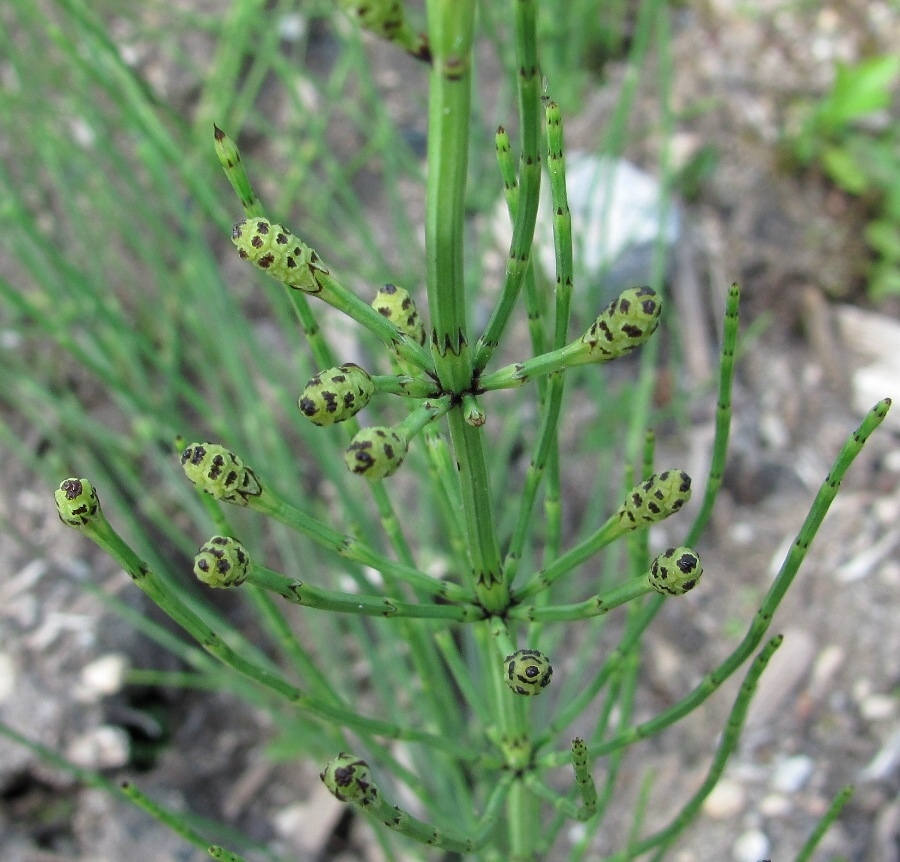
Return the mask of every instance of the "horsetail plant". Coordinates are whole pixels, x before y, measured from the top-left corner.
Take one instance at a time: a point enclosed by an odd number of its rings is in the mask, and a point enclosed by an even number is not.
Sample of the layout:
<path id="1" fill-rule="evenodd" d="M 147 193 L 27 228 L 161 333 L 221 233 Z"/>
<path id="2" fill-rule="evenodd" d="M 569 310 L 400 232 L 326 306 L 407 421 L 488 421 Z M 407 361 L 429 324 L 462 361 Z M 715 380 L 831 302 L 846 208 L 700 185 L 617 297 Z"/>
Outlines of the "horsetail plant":
<path id="1" fill-rule="evenodd" d="M 566 196 L 562 117 L 553 100 L 542 103 L 534 0 L 513 2 L 520 140 L 518 170 L 509 136 L 501 127 L 495 141 L 513 234 L 499 298 L 481 333 L 473 332 L 463 259 L 475 12 L 475 0 L 427 0 L 427 34 L 416 35 L 399 0 L 338 1 L 363 27 L 428 63 L 430 88 L 425 233 L 426 304 L 421 314 L 409 290 L 390 283 L 364 297 L 347 287 L 311 247 L 264 211 L 233 140 L 216 127 L 214 148 L 245 213 L 231 234 L 240 257 L 284 286 L 320 369 L 297 394 L 299 414 L 334 439 L 381 520 L 387 548 L 319 513 L 314 500 L 284 500 L 264 463 L 250 465 L 221 442 L 197 442 L 181 447 L 181 467 L 206 501 L 216 532 L 197 551 L 193 573 L 207 587 L 245 591 L 263 603 L 278 600 L 352 619 L 371 616 L 371 642 L 404 643 L 402 674 L 412 671 L 407 690 L 390 693 L 404 705 L 383 719 L 336 685 L 280 622 L 287 668 L 259 652 L 236 649 L 173 584 L 152 571 L 108 523 L 89 479 L 67 478 L 55 494 L 60 518 L 111 554 L 145 593 L 218 661 L 303 717 L 318 722 L 342 740 L 320 777 L 334 797 L 417 844 L 482 859 L 534 860 L 553 851 L 567 818 L 586 823 L 594 835 L 609 808 L 619 761 L 628 746 L 668 728 L 703 703 L 755 653 L 706 780 L 666 828 L 631 842 L 609 858 L 621 862 L 651 852 L 659 859 L 691 823 L 734 750 L 758 679 L 781 640 L 767 637 L 772 615 L 785 595 L 849 466 L 887 412 L 889 401 L 878 403 L 842 448 L 782 568 L 738 648 L 677 703 L 643 723 L 632 723 L 640 640 L 665 601 L 697 588 L 703 568 L 696 546 L 721 482 L 728 437 L 740 290 L 732 286 L 726 311 L 712 467 L 694 525 L 679 528 L 682 539 L 651 557 L 648 528 L 683 513 L 693 482 L 681 468 L 656 469 L 649 444 L 642 464 L 627 465 L 621 487 L 605 493 L 607 518 L 586 537 L 562 547 L 563 473 L 558 441 L 567 381 L 640 350 L 667 319 L 662 286 L 629 287 L 607 305 L 578 339 L 568 335 L 574 281 L 571 224 Z M 513 528 L 501 521 L 493 478 L 492 393 L 535 384 L 540 420 L 522 492 L 512 503 Z M 590 658 L 591 680 L 566 702 L 553 693 L 568 665 L 552 666 L 547 624 L 576 625 L 628 605 L 617 644 Z M 325 551 L 333 570 L 276 571 L 250 554 L 221 503 L 273 519 Z M 313 302 L 322 300 L 354 321 L 386 349 L 368 369 L 335 356 L 316 320 Z M 404 513 L 414 513 L 411 460 L 426 468 L 447 564 L 438 575 L 424 563 L 431 539 L 411 548 Z M 530 258 L 543 160 L 547 163 L 553 211 L 556 269 L 553 296 L 546 295 Z M 531 352 L 491 372 L 487 367 L 506 336 L 521 295 L 528 317 Z M 625 553 L 605 557 L 602 574 L 585 587 L 577 571 L 620 539 Z M 569 726 L 597 702 L 600 718 L 584 736 L 569 738 Z M 359 424 L 359 417 L 387 409 L 406 413 L 393 424 Z M 548 771 L 564 765 L 572 770 L 567 788 L 549 785 Z M 546 541 L 540 546 L 535 508 L 544 486 Z M 354 586 L 335 589 L 335 572 L 352 573 Z M 216 859 L 241 858 L 216 843 L 208 851 Z M 598 791 L 595 776 L 607 772 L 606 789 Z M 402 491 L 392 500 L 391 483 L 403 481 Z M 407 809 L 387 800 L 404 797 Z"/>

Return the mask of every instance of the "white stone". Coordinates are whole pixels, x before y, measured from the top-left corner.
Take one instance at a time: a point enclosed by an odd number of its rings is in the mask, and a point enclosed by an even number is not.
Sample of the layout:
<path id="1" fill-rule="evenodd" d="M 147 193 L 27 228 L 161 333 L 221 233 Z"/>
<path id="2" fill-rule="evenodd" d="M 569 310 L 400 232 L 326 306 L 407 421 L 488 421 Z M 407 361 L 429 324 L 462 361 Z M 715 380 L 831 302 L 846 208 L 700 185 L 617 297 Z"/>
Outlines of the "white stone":
<path id="1" fill-rule="evenodd" d="M 830 687 L 837 673 L 843 665 L 845 658 L 845 653 L 842 647 L 832 644 L 822 649 L 815 661 L 812 673 L 812 680 L 810 686 L 810 692 L 813 697 L 821 697 Z"/>
<path id="2" fill-rule="evenodd" d="M 12 657 L 9 653 L 0 653 L 0 703 L 8 699 L 15 689 L 16 677 L 15 664 Z"/>
<path id="3" fill-rule="evenodd" d="M 746 800 L 746 791 L 742 785 L 732 780 L 726 778 L 721 780 L 712 791 L 703 804 L 703 810 L 706 815 L 714 819 L 725 819 L 735 816 L 743 810 Z"/>
<path id="4" fill-rule="evenodd" d="M 744 832 L 735 842 L 732 848 L 732 856 L 736 862 L 758 862 L 767 857 L 770 847 L 770 842 L 767 836 L 759 829 L 751 829 Z"/>
<path id="5" fill-rule="evenodd" d="M 883 781 L 893 774 L 900 762 L 900 724 L 893 730 L 879 751 L 866 767 L 861 771 L 859 776 L 861 781 Z"/>
<path id="6" fill-rule="evenodd" d="M 120 767 L 126 764 L 129 758 L 130 746 L 128 735 L 122 727 L 102 725 L 90 730 L 73 739 L 66 748 L 66 755 L 74 764 L 91 769 L 107 769 Z"/>
<path id="7" fill-rule="evenodd" d="M 859 708 L 861 716 L 869 721 L 880 721 L 893 718 L 897 711 L 897 700 L 896 696 L 878 693 L 874 693 L 864 698 L 860 703 Z"/>
<path id="8" fill-rule="evenodd" d="M 658 240 L 673 246 L 680 236 L 680 212 L 676 204 L 667 199 L 659 179 L 627 161 L 581 152 L 571 152 L 566 155 L 566 183 L 575 244 L 574 251 L 576 271 L 582 272 L 587 280 L 594 280 L 602 274 L 608 289 L 617 291 L 631 283 L 644 283 L 647 279 L 646 269 L 651 256 L 643 253 Z M 534 241 L 537 256 L 544 271 L 552 275 L 555 271 L 555 264 L 549 183 L 543 182 L 538 220 Z M 508 247 L 512 231 L 504 200 L 498 206 L 494 223 L 496 239 L 503 248 Z"/>
<path id="9" fill-rule="evenodd" d="M 775 818 L 781 818 L 786 817 L 792 813 L 793 807 L 790 800 L 785 796 L 779 793 L 767 794 L 760 802 L 759 807 L 759 812 L 766 817 Z"/>
<path id="10" fill-rule="evenodd" d="M 294 849 L 310 854 L 320 848 L 344 812 L 346 806 L 340 802 L 320 783 L 316 783 L 307 801 L 290 804 L 273 813 L 271 820 L 274 829 L 280 837 L 291 844 Z"/>
<path id="11" fill-rule="evenodd" d="M 86 699 L 96 700 L 115 693 L 121 690 L 129 667 L 129 660 L 124 654 L 112 652 L 101 656 L 83 667 L 80 675 L 81 693 Z"/>
<path id="12" fill-rule="evenodd" d="M 806 755 L 796 755 L 785 760 L 778 764 L 772 776 L 771 785 L 774 790 L 787 794 L 796 793 L 807 783 L 814 769 L 814 761 Z"/>
<path id="13" fill-rule="evenodd" d="M 754 527 L 751 523 L 744 521 L 739 521 L 732 524 L 729 529 L 730 536 L 733 542 L 740 545 L 748 545 L 756 539 L 756 531 Z"/>

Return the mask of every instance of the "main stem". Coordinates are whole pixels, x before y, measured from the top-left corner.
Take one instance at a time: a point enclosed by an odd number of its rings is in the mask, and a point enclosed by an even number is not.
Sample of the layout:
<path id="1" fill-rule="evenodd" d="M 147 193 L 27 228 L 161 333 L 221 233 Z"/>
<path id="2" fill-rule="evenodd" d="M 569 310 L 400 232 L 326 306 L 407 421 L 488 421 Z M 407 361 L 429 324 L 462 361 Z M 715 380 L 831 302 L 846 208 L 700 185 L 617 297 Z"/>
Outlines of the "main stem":
<path id="1" fill-rule="evenodd" d="M 428 22 L 433 61 L 430 79 L 428 144 L 428 179 L 426 197 L 426 232 L 427 286 L 431 324 L 431 345 L 437 376 L 444 391 L 460 398 L 472 388 L 472 364 L 467 340 L 464 271 L 464 228 L 471 99 L 471 59 L 475 12 L 475 0 L 427 0 Z M 459 403 L 447 415 L 459 472 L 464 514 L 476 599 L 489 612 L 503 612 L 510 598 L 502 570 L 491 505 L 482 431 L 465 423 Z"/>
<path id="2" fill-rule="evenodd" d="M 431 332 L 432 350 L 439 380 L 446 392 L 461 393 L 470 388 L 471 368 L 466 333 L 464 278 L 464 224 L 469 138 L 471 86 L 471 57 L 475 12 L 475 0 L 431 0 L 427 3 L 430 40 L 433 54 L 429 91 L 428 160 L 428 181 L 426 197 L 426 279 L 432 328 Z"/>

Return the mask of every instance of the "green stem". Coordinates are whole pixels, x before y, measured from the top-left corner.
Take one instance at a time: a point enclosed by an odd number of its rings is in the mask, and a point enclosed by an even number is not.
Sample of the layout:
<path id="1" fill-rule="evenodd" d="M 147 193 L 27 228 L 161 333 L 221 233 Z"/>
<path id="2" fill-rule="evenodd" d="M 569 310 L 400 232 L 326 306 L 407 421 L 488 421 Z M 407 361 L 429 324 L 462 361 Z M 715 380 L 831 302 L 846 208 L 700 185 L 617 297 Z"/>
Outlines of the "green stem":
<path id="1" fill-rule="evenodd" d="M 430 619 L 463 622 L 470 622 L 484 618 L 484 611 L 475 605 L 416 604 L 379 596 L 355 595 L 320 588 L 286 576 L 254 563 L 248 575 L 247 581 L 261 588 L 275 593 L 294 603 L 316 609 L 367 616 Z"/>
<path id="2" fill-rule="evenodd" d="M 431 343 L 436 373 L 445 391 L 460 394 L 470 388 L 471 368 L 467 344 L 464 272 L 464 225 L 470 119 L 471 77 L 471 55 L 475 13 L 475 0 L 429 0 L 426 4 L 433 62 L 430 76 L 425 230 L 426 236 L 426 280 L 432 329 Z"/>
<path id="3" fill-rule="evenodd" d="M 470 837 L 439 828 L 417 818 L 404 809 L 387 801 L 372 779 L 368 765 L 352 755 L 342 753 L 338 758 L 327 766 L 321 777 L 329 789 L 338 799 L 351 803 L 361 811 L 393 830 L 423 844 L 456 853 L 465 854 L 474 852 L 486 845 L 491 836 L 513 779 L 511 772 L 502 776 L 492 789 L 474 834 Z"/>
<path id="4" fill-rule="evenodd" d="M 451 752 L 457 749 L 450 740 L 433 734 L 402 727 L 386 722 L 357 715 L 351 711 L 312 697 L 302 691 L 268 668 L 255 663 L 233 649 L 198 615 L 190 608 L 143 562 L 100 513 L 98 517 L 79 529 L 120 564 L 139 588 L 208 652 L 224 664 L 280 696 L 297 707 L 328 722 L 333 722 L 369 734 L 426 743 Z"/>
<path id="5" fill-rule="evenodd" d="M 853 796 L 854 790 L 853 785 L 846 785 L 837 794 L 826 812 L 817 824 L 815 829 L 796 856 L 795 862 L 808 862 L 830 825 L 835 822 L 841 811 Z"/>
<path id="6" fill-rule="evenodd" d="M 433 381 L 407 375 L 373 375 L 372 380 L 374 385 L 375 393 L 385 393 L 418 399 L 436 397 L 440 395 L 442 389 Z"/>
<path id="7" fill-rule="evenodd" d="M 771 658 L 782 642 L 783 637 L 779 635 L 769 641 L 755 659 L 749 669 L 733 706 L 725 729 L 706 777 L 702 785 L 688 801 L 670 825 L 645 839 L 632 843 L 627 854 L 615 855 L 609 862 L 624 862 L 655 848 L 657 852 L 653 855 L 653 862 L 661 862 L 667 851 L 678 837 L 695 818 L 704 802 L 718 782 L 732 753 L 736 750 L 749 707 L 761 676 Z"/>
<path id="8" fill-rule="evenodd" d="M 656 734 L 690 712 L 711 695 L 749 656 L 759 645 L 769 628 L 774 614 L 795 577 L 847 471 L 875 429 L 882 423 L 891 405 L 890 399 L 884 399 L 870 410 L 860 425 L 846 441 L 815 498 L 808 514 L 778 574 L 766 595 L 743 640 L 725 661 L 707 675 L 691 693 L 655 718 L 590 748 L 591 756 L 596 757 Z M 564 759 L 551 754 L 547 759 L 547 765 L 557 765 Z"/>
<path id="9" fill-rule="evenodd" d="M 452 403 L 450 396 L 445 395 L 441 397 L 424 401 L 413 410 L 399 423 L 393 427 L 395 431 L 408 441 L 412 439 L 429 424 L 444 416 L 451 409 Z"/>
<path id="10" fill-rule="evenodd" d="M 403 581 L 417 590 L 452 601 L 468 602 L 472 595 L 460 586 L 444 581 L 438 581 L 410 565 L 392 560 L 379 553 L 353 536 L 343 534 L 312 517 L 281 499 L 267 488 L 257 497 L 251 498 L 248 505 L 255 510 L 274 518 L 289 527 L 305 535 L 344 558 L 375 568 L 387 577 Z"/>
<path id="11" fill-rule="evenodd" d="M 451 435 L 458 464 L 460 490 L 468 540 L 470 560 L 476 600 L 489 612 L 501 612 L 509 605 L 509 590 L 503 577 L 499 548 L 496 536 L 490 498 L 489 480 L 483 449 L 483 431 L 467 424 L 460 409 L 453 409 L 448 415 Z"/>
<path id="12" fill-rule="evenodd" d="M 246 170 L 243 164 L 240 152 L 235 142 L 214 124 L 214 143 L 216 154 L 229 182 L 238 198 L 247 218 L 260 217 L 265 215 L 263 208 L 253 188 Z"/>
<path id="13" fill-rule="evenodd" d="M 612 609 L 647 594 L 652 589 L 649 583 L 648 577 L 644 575 L 630 580 L 604 593 L 592 597 L 582 602 L 564 605 L 544 606 L 535 605 L 514 607 L 507 613 L 510 619 L 526 620 L 530 622 L 573 621 L 606 614 Z"/>
<path id="14" fill-rule="evenodd" d="M 188 843 L 202 850 L 206 850 L 210 842 L 189 826 L 182 815 L 169 811 L 151 798 L 129 781 L 121 783 L 121 793 L 133 804 L 176 833 Z"/>
<path id="15" fill-rule="evenodd" d="M 339 283 L 329 272 L 317 272 L 316 279 L 322 290 L 316 296 L 363 326 L 379 338 L 398 357 L 428 374 L 434 373 L 432 360 L 420 345 L 368 304 Z"/>
<path id="16" fill-rule="evenodd" d="M 426 3 L 433 62 L 430 84 L 428 138 L 428 178 L 426 194 L 426 277 L 432 326 L 431 341 L 436 374 L 446 392 L 461 395 L 471 389 L 471 368 L 466 333 L 466 312 L 463 262 L 465 197 L 470 120 L 471 52 L 475 11 L 475 0 L 430 0 Z M 459 469 L 459 480 L 477 600 L 489 611 L 504 609 L 509 595 L 502 580 L 499 550 L 494 530 L 481 432 L 466 423 L 460 407 L 456 406 L 448 415 L 451 437 Z"/>
<path id="17" fill-rule="evenodd" d="M 710 517 L 717 494 L 722 483 L 728 449 L 731 414 L 731 394 L 734 375 L 736 348 L 739 330 L 740 287 L 736 283 L 731 286 L 727 298 L 723 332 L 713 450 L 703 501 L 685 543 L 691 545 L 699 539 Z"/>
<path id="18" fill-rule="evenodd" d="M 211 845 L 206 849 L 210 856 L 218 862 L 245 862 L 245 857 L 241 856 L 226 849 L 218 845 Z"/>
<path id="19" fill-rule="evenodd" d="M 599 530 L 557 558 L 544 569 L 538 572 L 521 587 L 513 593 L 514 601 L 519 604 L 523 601 L 547 589 L 557 580 L 571 571 L 577 566 L 586 561 L 627 531 L 627 526 L 620 518 L 613 516 L 607 520 Z"/>
<path id="20" fill-rule="evenodd" d="M 580 339 L 561 347 L 522 362 L 510 364 L 478 379 L 478 392 L 521 387 L 532 379 L 562 371 L 580 364 L 585 364 L 584 359 L 588 352 Z M 596 356 L 589 361 L 599 363 L 610 358 Z"/>
<path id="21" fill-rule="evenodd" d="M 504 285 L 500 300 L 475 351 L 474 371 L 478 374 L 485 368 L 498 344 L 510 318 L 529 265 L 540 194 L 540 97 L 540 70 L 538 61 L 536 29 L 537 7 L 535 0 L 513 0 L 515 33 L 516 61 L 518 71 L 517 88 L 521 146 L 518 202 Z"/>

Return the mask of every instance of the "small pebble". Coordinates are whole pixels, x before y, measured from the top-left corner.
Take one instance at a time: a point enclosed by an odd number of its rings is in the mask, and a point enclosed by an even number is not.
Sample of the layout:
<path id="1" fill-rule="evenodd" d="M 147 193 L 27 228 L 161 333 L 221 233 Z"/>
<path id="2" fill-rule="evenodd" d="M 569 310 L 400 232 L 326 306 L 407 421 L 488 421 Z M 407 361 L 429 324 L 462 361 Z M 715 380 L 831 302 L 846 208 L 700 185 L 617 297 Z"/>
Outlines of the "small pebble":
<path id="1" fill-rule="evenodd" d="M 732 856 L 736 862 L 759 862 L 767 857 L 770 847 L 770 842 L 768 838 L 760 829 L 750 829 L 743 833 L 734 843 L 732 847 Z"/>
<path id="2" fill-rule="evenodd" d="M 742 785 L 726 778 L 721 780 L 712 791 L 703 804 L 703 810 L 706 815 L 714 819 L 725 819 L 735 816 L 743 810 L 746 799 L 746 793 Z"/>
<path id="3" fill-rule="evenodd" d="M 897 700 L 896 696 L 874 693 L 862 699 L 859 705 L 860 713 L 865 720 L 872 721 L 880 721 L 893 718 L 897 711 Z"/>
<path id="4" fill-rule="evenodd" d="M 90 769 L 108 769 L 122 767 L 128 762 L 130 751 L 129 739 L 125 729 L 116 726 L 102 725 L 90 730 L 73 739 L 66 748 L 66 756 L 76 765 Z"/>
<path id="5" fill-rule="evenodd" d="M 792 813 L 793 807 L 789 799 L 785 796 L 779 793 L 773 793 L 766 796 L 760 801 L 759 808 L 760 813 L 767 817 L 778 818 L 786 817 Z"/>
<path id="6" fill-rule="evenodd" d="M 83 667 L 80 675 L 81 693 L 85 699 L 95 701 L 120 691 L 124 683 L 125 676 L 129 668 L 128 657 L 121 653 L 112 652 L 101 656 Z"/>
<path id="7" fill-rule="evenodd" d="M 814 768 L 814 761 L 806 755 L 798 755 L 789 758 L 778 764 L 772 776 L 771 785 L 774 790 L 787 794 L 797 793 L 809 780 Z"/>
<path id="8" fill-rule="evenodd" d="M 323 784 L 318 783 L 304 802 L 293 803 L 279 809 L 272 814 L 271 821 L 276 832 L 283 840 L 288 841 L 295 850 L 302 850 L 304 857 L 311 856 L 325 844 L 329 834 L 333 831 L 345 810 L 344 806 L 327 791 Z"/>
<path id="9" fill-rule="evenodd" d="M 884 780 L 891 776 L 900 764 L 900 725 L 897 725 L 888 737 L 876 755 L 860 773 L 860 781 L 879 781 Z"/>
<path id="10" fill-rule="evenodd" d="M 12 656 L 7 653 L 0 653 L 0 703 L 6 700 L 13 692 L 15 688 L 16 675 L 14 662 Z"/>
<path id="11" fill-rule="evenodd" d="M 873 683 L 868 677 L 862 676 L 856 679 L 853 683 L 852 690 L 852 694 L 855 701 L 859 704 L 873 693 Z"/>
<path id="12" fill-rule="evenodd" d="M 810 693 L 815 699 L 820 697 L 827 691 L 844 662 L 845 654 L 843 648 L 835 644 L 831 644 L 820 651 L 815 661 L 812 673 L 812 680 L 810 686 Z"/>
<path id="13" fill-rule="evenodd" d="M 748 545 L 756 539 L 756 530 L 750 522 L 738 521 L 731 525 L 729 532 L 732 540 L 737 544 L 744 545 Z"/>

